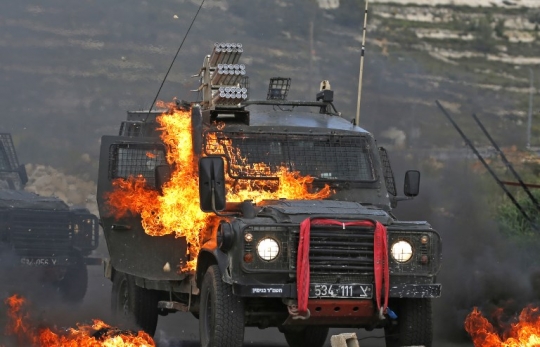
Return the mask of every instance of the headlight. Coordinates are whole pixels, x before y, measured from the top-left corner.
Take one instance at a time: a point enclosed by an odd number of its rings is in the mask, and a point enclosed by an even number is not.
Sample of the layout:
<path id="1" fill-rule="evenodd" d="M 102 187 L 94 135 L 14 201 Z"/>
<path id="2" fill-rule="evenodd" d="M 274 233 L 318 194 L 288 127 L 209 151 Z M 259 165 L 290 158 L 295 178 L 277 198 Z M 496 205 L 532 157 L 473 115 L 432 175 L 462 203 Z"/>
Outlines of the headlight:
<path id="1" fill-rule="evenodd" d="M 267 261 L 271 261 L 275 259 L 278 255 L 280 251 L 280 249 L 279 245 L 277 241 L 271 238 L 263 238 L 257 245 L 257 252 L 260 257 L 264 260 Z"/>
<path id="2" fill-rule="evenodd" d="M 404 263 L 408 261 L 412 258 L 413 252 L 413 251 L 412 247 L 410 243 L 406 241 L 398 241 L 391 246 L 391 254 L 392 256 L 397 262 Z"/>

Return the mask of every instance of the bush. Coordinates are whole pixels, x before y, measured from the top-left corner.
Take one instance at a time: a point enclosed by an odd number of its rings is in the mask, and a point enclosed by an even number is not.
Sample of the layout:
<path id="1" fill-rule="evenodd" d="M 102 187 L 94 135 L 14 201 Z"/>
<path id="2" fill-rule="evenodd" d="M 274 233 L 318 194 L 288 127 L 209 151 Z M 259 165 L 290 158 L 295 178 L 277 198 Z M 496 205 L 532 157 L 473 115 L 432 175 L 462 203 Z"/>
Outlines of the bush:
<path id="1" fill-rule="evenodd" d="M 528 19 L 530 23 L 533 23 L 540 24 L 540 10 L 538 9 L 537 9 L 529 12 Z"/>
<path id="2" fill-rule="evenodd" d="M 492 16 L 485 16 L 477 19 L 469 24 L 468 30 L 472 32 L 475 38 L 473 42 L 476 49 L 483 53 L 489 53 L 495 51 L 496 41 L 493 35 L 494 31 L 491 24 L 492 22 Z M 502 30 L 504 30 L 504 21 L 502 24 Z M 501 25 L 498 23 L 499 27 Z M 501 28 L 498 29 L 501 30 Z"/>
<path id="3" fill-rule="evenodd" d="M 499 19 L 496 24 L 494 29 L 496 36 L 500 38 L 504 38 L 506 37 L 504 33 L 505 27 L 505 20 L 503 19 Z"/>
<path id="4" fill-rule="evenodd" d="M 501 231 L 508 236 L 511 237 L 523 240 L 531 237 L 540 238 L 540 213 L 529 197 L 523 193 L 516 199 L 528 216 L 533 219 L 533 223 L 529 222 L 511 201 L 507 201 L 499 206 L 497 210 L 497 220 L 501 227 Z M 540 201 L 540 190 L 533 190 L 532 193 L 536 200 Z"/>

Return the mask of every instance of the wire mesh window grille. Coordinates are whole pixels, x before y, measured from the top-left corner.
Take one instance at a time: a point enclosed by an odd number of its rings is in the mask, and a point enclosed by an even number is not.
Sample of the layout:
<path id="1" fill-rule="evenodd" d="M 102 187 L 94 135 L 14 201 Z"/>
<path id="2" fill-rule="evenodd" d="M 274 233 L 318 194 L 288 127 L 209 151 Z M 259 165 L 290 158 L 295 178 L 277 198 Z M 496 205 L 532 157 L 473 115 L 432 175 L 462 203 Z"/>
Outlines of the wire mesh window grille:
<path id="1" fill-rule="evenodd" d="M 270 79 L 269 88 L 267 94 L 267 100 L 286 100 L 290 88 L 291 80 L 292 79 L 288 78 L 275 77 Z"/>
<path id="2" fill-rule="evenodd" d="M 12 171 L 17 170 L 18 166 L 19 166 L 18 161 L 12 139 L 11 134 L 4 133 L 0 133 L 0 171 Z"/>
<path id="3" fill-rule="evenodd" d="M 222 133 L 212 133 L 206 136 L 205 150 L 207 154 L 223 154 L 228 159 L 229 167 L 229 175 L 234 178 L 274 178 L 281 167 L 285 167 L 289 172 L 297 171 L 302 175 L 309 175 L 317 179 L 353 181 L 374 181 L 376 177 L 369 145 L 365 137 L 361 136 L 286 134 L 274 134 L 270 133 L 260 134 Z"/>
<path id="4" fill-rule="evenodd" d="M 387 190 L 390 195 L 395 196 L 397 195 L 397 191 L 394 176 L 392 171 L 388 154 L 385 148 L 379 146 L 379 152 L 382 163 L 384 177 Z"/>
<path id="5" fill-rule="evenodd" d="M 3 146 L 0 146 L 0 171 L 10 171 L 11 169 L 10 164 L 8 159 L 7 154 Z"/>
<path id="6" fill-rule="evenodd" d="M 111 146 L 110 159 L 110 179 L 116 178 L 143 177 L 149 186 L 155 188 L 155 168 L 160 165 L 167 165 L 166 157 L 164 147 L 152 145 L 130 144 L 120 144 Z"/>

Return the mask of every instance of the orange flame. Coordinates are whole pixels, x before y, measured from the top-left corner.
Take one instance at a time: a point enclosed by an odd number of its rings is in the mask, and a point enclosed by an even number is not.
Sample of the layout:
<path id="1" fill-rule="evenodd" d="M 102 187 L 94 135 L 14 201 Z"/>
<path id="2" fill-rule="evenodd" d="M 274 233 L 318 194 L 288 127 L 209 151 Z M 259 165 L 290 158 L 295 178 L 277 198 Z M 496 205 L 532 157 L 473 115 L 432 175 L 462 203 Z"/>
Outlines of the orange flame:
<path id="1" fill-rule="evenodd" d="M 181 270 L 191 271 L 196 269 L 196 260 L 200 247 L 199 231 L 215 225 L 215 218 L 201 211 L 199 205 L 198 174 L 194 160 L 191 133 L 191 118 L 190 111 L 171 109 L 171 112 L 160 115 L 157 120 L 161 126 L 161 138 L 167 147 L 167 161 L 174 169 L 170 181 L 164 185 L 161 196 L 157 191 L 146 188 L 143 177 L 131 177 L 127 180 L 118 179 L 113 182 L 114 190 L 105 196 L 112 213 L 118 218 L 129 212 L 141 215 L 143 228 L 147 234 L 154 236 L 173 234 L 177 237 L 185 237 L 190 247 L 188 251 L 190 259 Z M 314 180 L 308 176 L 302 176 L 297 172 L 289 172 L 282 166 L 274 175 L 278 177 L 279 181 L 247 180 L 227 181 L 227 197 L 229 201 L 237 201 L 252 200 L 256 202 L 267 199 L 324 199 L 332 193 L 328 186 L 315 193 L 308 192 L 308 184 Z M 240 165 L 246 162 L 238 151 L 229 146 L 222 147 L 210 138 L 208 142 L 213 148 L 207 148 L 208 153 L 221 154 L 227 149 L 229 157 L 235 158 L 232 165 Z M 242 167 L 243 170 L 251 173 L 255 172 L 269 174 L 270 168 L 261 163 Z"/>
<path id="2" fill-rule="evenodd" d="M 152 338 L 144 332 L 140 331 L 138 333 L 124 332 L 114 328 L 99 320 L 94 320 L 92 325 L 83 325 L 79 324 L 76 329 L 72 328 L 62 332 L 56 332 L 48 328 L 31 326 L 30 318 L 25 309 L 26 300 L 22 297 L 17 295 L 13 295 L 5 300 L 5 303 L 8 307 L 8 315 L 9 321 L 6 327 L 6 335 L 11 336 L 15 336 L 19 345 L 35 347 L 56 347 L 60 346 L 77 347 L 156 347 Z"/>
<path id="3" fill-rule="evenodd" d="M 473 340 L 474 346 L 479 347 L 529 347 L 540 346 L 540 311 L 538 307 L 529 306 L 524 308 L 514 322 L 508 323 L 503 323 L 499 321 L 502 313 L 502 309 L 497 310 L 493 316 L 499 325 L 495 326 L 488 321 L 476 307 L 473 310 L 467 317 L 465 321 L 465 328 Z"/>

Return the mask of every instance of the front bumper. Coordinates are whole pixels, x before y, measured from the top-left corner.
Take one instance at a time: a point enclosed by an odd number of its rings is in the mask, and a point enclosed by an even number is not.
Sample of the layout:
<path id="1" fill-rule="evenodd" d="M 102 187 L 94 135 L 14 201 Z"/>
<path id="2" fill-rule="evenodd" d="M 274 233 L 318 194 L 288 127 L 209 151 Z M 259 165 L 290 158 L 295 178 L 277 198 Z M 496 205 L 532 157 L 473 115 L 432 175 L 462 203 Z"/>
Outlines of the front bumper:
<path id="1" fill-rule="evenodd" d="M 245 284 L 233 283 L 233 293 L 241 297 L 257 297 L 280 298 L 297 298 L 297 289 L 296 284 Z M 390 285 L 390 298 L 437 298 L 441 296 L 442 284 L 399 284 L 397 285 Z"/>

